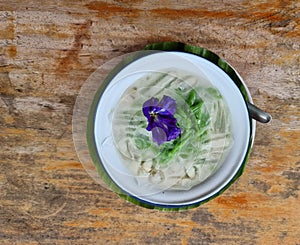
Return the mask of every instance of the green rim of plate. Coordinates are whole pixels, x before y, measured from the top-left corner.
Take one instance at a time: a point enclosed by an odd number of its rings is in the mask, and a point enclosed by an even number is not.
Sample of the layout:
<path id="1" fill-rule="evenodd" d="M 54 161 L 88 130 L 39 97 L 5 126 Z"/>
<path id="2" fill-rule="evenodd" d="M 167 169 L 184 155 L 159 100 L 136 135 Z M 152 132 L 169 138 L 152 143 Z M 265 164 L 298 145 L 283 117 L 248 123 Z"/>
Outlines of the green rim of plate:
<path id="1" fill-rule="evenodd" d="M 120 188 L 109 176 L 103 166 L 100 160 L 94 138 L 95 114 L 99 102 L 105 89 L 111 80 L 125 67 L 131 63 L 147 55 L 160 51 L 172 51 L 183 52 L 193 54 L 203 58 L 211 62 L 223 70 L 234 82 L 239 89 L 244 98 L 245 102 L 251 102 L 245 86 L 237 73 L 229 64 L 214 53 L 204 48 L 190 45 L 178 42 L 162 42 L 147 45 L 144 49 L 145 50 L 153 51 L 146 54 L 137 52 L 130 55 L 124 59 L 116 66 L 113 69 L 101 84 L 95 95 L 89 111 L 87 126 L 87 132 L 86 132 L 88 147 L 91 158 L 100 176 L 100 177 L 111 190 L 116 193 L 122 198 L 132 203 L 145 208 L 154 209 L 165 211 L 181 211 L 191 209 L 199 206 L 207 202 L 223 193 L 228 188 L 242 175 L 249 158 L 254 138 L 254 130 L 251 117 L 249 117 L 250 132 L 247 151 L 239 169 L 235 175 L 226 186 L 225 186 L 218 192 L 206 199 L 189 205 L 163 205 L 146 202 L 134 196 L 130 195 Z"/>

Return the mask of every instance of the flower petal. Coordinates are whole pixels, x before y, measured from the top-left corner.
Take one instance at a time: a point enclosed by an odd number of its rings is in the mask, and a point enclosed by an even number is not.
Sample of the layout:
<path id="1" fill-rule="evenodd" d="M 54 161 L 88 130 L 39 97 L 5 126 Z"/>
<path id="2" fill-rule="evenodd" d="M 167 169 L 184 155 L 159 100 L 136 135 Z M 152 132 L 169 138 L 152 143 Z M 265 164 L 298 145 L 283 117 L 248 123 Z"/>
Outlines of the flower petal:
<path id="1" fill-rule="evenodd" d="M 168 133 L 167 141 L 173 140 L 180 136 L 181 132 L 181 129 L 177 127 L 172 127 L 174 128 L 169 128 L 169 135 Z"/>
<path id="2" fill-rule="evenodd" d="M 176 111 L 176 101 L 170 97 L 165 95 L 164 95 L 160 102 L 159 102 L 158 106 L 163 108 L 167 111 L 173 115 Z"/>
<path id="3" fill-rule="evenodd" d="M 159 114 L 157 116 L 157 121 L 166 125 L 169 127 L 175 127 L 177 123 L 177 122 L 176 118 L 172 115 L 171 114 L 167 115 L 163 115 Z"/>
<path id="4" fill-rule="evenodd" d="M 145 102 L 144 101 L 143 108 L 146 107 L 157 106 L 159 102 L 160 101 L 156 98 L 152 97 L 152 98 L 148 100 Z"/>
<path id="5" fill-rule="evenodd" d="M 152 137 L 153 141 L 157 143 L 159 145 L 160 145 L 166 141 L 167 141 L 167 136 L 165 132 L 162 128 L 158 127 L 156 127 L 151 130 L 152 132 Z"/>

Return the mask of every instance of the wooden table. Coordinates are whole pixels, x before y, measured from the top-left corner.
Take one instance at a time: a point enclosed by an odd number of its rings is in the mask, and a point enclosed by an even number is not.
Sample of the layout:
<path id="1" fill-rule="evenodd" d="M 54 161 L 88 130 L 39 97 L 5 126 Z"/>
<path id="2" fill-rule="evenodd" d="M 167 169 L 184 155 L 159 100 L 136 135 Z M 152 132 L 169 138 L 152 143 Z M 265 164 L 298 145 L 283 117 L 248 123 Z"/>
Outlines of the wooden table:
<path id="1" fill-rule="evenodd" d="M 155 0 L 83 1 L 78 0 L 68 1 L 0 0 L 0 244 L 273 244 L 300 244 L 300 199 L 299 195 L 300 173 L 299 141 L 300 69 L 300 2 L 296 0 L 284 1 L 246 1 L 242 0 L 218 1 L 159 1 Z M 102 64 L 114 57 L 143 48 L 146 44 L 161 41 L 178 41 L 208 48 L 221 56 L 239 71 L 251 91 L 255 104 L 272 114 L 273 122 L 267 125 L 258 124 L 254 147 L 244 174 L 222 195 L 196 209 L 188 211 L 171 213 L 145 209 L 126 202 L 110 191 L 94 182 L 85 171 L 77 157 L 72 140 L 72 110 L 81 86 L 93 71 Z"/>

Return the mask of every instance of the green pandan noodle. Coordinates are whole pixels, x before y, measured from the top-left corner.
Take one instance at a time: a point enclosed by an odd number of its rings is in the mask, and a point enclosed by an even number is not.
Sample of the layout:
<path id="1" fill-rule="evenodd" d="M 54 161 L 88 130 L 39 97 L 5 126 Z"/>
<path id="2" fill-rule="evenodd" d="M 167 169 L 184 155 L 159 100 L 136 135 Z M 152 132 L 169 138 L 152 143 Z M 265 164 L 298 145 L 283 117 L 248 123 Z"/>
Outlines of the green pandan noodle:
<path id="1" fill-rule="evenodd" d="M 231 128 L 231 117 L 226 104 L 219 91 L 215 88 L 206 79 L 188 75 L 184 71 L 170 70 L 143 76 L 138 80 L 126 91 L 114 113 L 113 122 L 114 139 L 124 163 L 137 178 L 137 182 L 143 185 L 154 185 L 163 189 L 189 189 L 205 180 L 220 167 L 232 143 Z M 177 119 L 177 125 L 181 130 L 180 136 L 173 140 L 165 142 L 159 145 L 152 140 L 151 132 L 147 131 L 147 118 L 143 115 L 142 108 L 143 103 L 153 97 L 160 99 L 165 95 L 176 101 L 176 111 L 173 116 Z"/>

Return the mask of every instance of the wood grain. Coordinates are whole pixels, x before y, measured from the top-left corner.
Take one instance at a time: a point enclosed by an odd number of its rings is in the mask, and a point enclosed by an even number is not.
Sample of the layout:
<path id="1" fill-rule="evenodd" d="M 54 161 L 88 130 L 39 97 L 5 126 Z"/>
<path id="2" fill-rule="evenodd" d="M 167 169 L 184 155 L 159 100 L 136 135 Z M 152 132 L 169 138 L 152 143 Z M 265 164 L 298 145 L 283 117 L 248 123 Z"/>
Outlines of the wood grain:
<path id="1" fill-rule="evenodd" d="M 0 244 L 212 244 L 300 244 L 300 199 L 299 195 L 300 167 L 299 147 L 300 143 L 299 117 L 300 95 L 299 87 L 300 69 L 300 4 L 297 0 L 249 1 L 206 1 L 144 0 L 94 1 L 59 1 L 53 0 L 42 2 L 33 0 L 21 1 L 0 0 Z M 95 69 L 113 57 L 140 49 L 149 43 L 159 41 L 179 41 L 208 48 L 221 56 L 237 69 L 250 89 L 256 105 L 272 114 L 274 120 L 268 125 L 258 124 L 254 148 L 245 172 L 240 179 L 221 196 L 198 208 L 185 212 L 167 213 L 145 209 L 124 201 L 108 190 L 95 183 L 83 169 L 77 157 L 72 140 L 72 112 L 76 97 L 85 81 Z"/>

